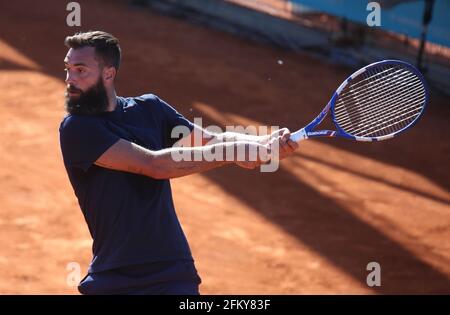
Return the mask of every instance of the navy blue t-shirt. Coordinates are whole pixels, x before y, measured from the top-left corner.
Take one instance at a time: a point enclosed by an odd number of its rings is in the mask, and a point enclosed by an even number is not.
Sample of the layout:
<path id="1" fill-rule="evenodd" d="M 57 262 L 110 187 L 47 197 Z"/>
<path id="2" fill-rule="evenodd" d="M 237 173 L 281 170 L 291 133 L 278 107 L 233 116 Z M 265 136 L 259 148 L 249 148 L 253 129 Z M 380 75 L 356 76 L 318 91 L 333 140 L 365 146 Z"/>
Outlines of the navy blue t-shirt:
<path id="1" fill-rule="evenodd" d="M 124 266 L 142 263 L 181 260 L 193 260 L 189 246 L 175 212 L 169 180 L 160 180 L 141 175 L 99 167 L 93 163 L 110 147 L 122 138 L 151 150 L 160 150 L 171 146 L 177 140 L 171 139 L 171 129 L 182 124 L 192 131 L 193 125 L 172 107 L 154 95 L 148 94 L 133 98 L 118 97 L 116 110 L 94 116 L 68 115 L 62 121 L 60 127 L 60 143 L 66 170 L 93 239 L 93 259 L 87 272 L 98 272 Z"/>

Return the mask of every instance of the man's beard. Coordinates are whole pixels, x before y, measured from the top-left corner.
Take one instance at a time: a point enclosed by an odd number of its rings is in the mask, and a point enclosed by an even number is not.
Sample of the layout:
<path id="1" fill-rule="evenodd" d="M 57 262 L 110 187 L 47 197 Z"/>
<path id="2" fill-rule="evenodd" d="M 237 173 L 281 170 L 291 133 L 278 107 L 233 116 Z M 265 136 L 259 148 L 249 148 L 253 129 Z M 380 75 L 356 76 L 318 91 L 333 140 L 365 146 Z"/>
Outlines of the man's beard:
<path id="1" fill-rule="evenodd" d="M 66 111 L 71 114 L 88 115 L 95 115 L 106 112 L 108 107 L 109 103 L 106 90 L 101 78 L 100 77 L 95 85 L 84 92 L 81 90 L 73 86 L 69 86 L 65 94 L 65 103 Z M 68 91 L 80 93 L 78 97 L 70 97 Z"/>

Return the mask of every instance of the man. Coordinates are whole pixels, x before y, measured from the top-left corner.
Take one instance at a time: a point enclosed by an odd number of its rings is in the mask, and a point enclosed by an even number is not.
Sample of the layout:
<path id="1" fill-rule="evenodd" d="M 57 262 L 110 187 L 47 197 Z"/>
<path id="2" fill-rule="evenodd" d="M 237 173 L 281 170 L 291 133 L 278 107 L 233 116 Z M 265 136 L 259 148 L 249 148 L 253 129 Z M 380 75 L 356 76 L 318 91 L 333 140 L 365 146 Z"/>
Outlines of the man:
<path id="1" fill-rule="evenodd" d="M 236 164 L 245 168 L 255 168 L 263 162 L 260 157 L 252 161 L 246 153 L 246 160 L 239 160 L 235 155 L 231 161 L 177 160 L 172 158 L 174 151 L 192 154 L 231 148 L 248 152 L 275 146 L 276 141 L 280 143 L 279 160 L 294 152 L 298 145 L 289 140 L 290 132 L 286 129 L 282 129 L 268 136 L 253 136 L 235 133 L 212 134 L 193 124 L 157 96 L 148 94 L 137 97 L 120 97 L 116 95 L 114 83 L 120 65 L 121 51 L 118 40 L 110 34 L 98 30 L 67 37 L 64 42 L 69 49 L 64 61 L 67 75 L 66 109 L 68 113 L 60 124 L 60 142 L 66 170 L 93 239 L 93 258 L 87 274 L 78 287 L 82 294 L 199 294 L 198 288 L 201 281 L 196 270 L 189 246 L 175 213 L 169 179 L 201 172 L 230 164 Z M 171 135 L 173 128 L 183 126 L 191 132 L 180 139 L 173 139 Z M 202 146 L 193 147 L 195 133 L 200 133 Z M 176 141 L 179 147 L 172 147 Z"/>

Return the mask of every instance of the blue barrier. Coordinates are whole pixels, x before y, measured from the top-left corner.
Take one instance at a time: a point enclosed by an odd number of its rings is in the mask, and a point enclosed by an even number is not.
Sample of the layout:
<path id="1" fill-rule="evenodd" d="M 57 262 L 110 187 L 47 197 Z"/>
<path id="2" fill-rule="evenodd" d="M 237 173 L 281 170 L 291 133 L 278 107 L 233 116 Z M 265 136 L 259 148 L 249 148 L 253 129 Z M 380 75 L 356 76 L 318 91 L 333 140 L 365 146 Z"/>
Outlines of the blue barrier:
<path id="1" fill-rule="evenodd" d="M 381 6 L 381 28 L 385 30 L 403 34 L 419 39 L 421 35 L 423 15 L 425 4 L 423 0 L 418 0 L 399 4 L 389 8 L 383 6 L 383 2 L 380 2 Z M 347 18 L 349 20 L 360 23 L 366 23 L 366 19 L 370 11 L 367 11 L 367 4 L 371 1 L 339 0 L 291 0 L 292 5 L 297 12 L 305 12 L 318 11 L 327 13 L 335 16 Z M 432 19 L 428 27 L 428 31 L 427 40 L 443 46 L 450 47 L 450 0 L 436 0 L 434 6 Z"/>

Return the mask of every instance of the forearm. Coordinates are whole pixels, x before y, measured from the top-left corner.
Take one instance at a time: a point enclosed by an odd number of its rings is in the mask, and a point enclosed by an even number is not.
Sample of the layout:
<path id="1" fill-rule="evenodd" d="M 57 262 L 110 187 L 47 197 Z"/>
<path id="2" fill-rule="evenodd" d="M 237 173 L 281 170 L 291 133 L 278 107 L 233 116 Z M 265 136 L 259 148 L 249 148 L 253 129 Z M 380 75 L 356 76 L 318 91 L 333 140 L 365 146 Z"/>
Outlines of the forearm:
<path id="1" fill-rule="evenodd" d="M 226 150 L 234 149 L 235 143 L 218 143 L 216 144 L 200 147 L 174 147 L 152 152 L 148 162 L 149 173 L 154 177 L 160 179 L 164 179 L 180 177 L 196 173 L 199 173 L 230 164 L 233 164 L 235 159 L 234 155 L 230 158 L 226 159 Z M 221 158 L 219 159 L 204 159 L 206 154 L 215 155 L 219 150 Z"/>

